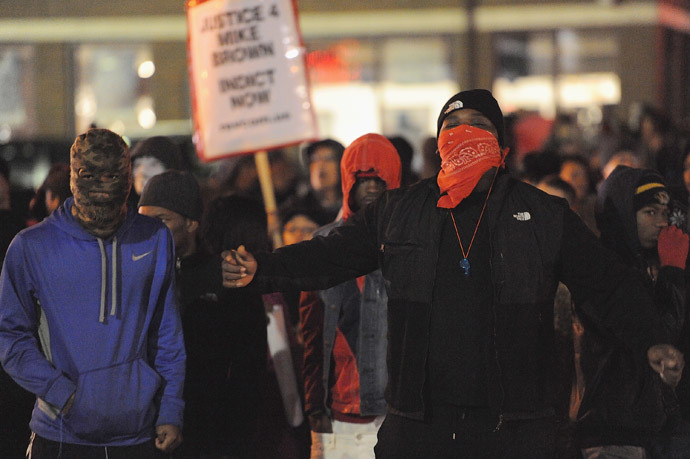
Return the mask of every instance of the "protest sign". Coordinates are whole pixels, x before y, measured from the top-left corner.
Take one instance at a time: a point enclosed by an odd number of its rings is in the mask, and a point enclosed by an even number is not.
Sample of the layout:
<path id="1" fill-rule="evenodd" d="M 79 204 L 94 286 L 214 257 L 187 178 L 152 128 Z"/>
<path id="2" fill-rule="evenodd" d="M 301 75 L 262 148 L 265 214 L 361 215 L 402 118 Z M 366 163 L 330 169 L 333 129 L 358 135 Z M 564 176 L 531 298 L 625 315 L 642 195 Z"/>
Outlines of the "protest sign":
<path id="1" fill-rule="evenodd" d="M 200 158 L 205 162 L 238 154 L 278 148 L 317 138 L 316 122 L 311 103 L 305 64 L 305 50 L 299 31 L 294 0 L 189 0 L 186 5 L 188 22 L 188 59 L 194 122 L 194 141 Z"/>

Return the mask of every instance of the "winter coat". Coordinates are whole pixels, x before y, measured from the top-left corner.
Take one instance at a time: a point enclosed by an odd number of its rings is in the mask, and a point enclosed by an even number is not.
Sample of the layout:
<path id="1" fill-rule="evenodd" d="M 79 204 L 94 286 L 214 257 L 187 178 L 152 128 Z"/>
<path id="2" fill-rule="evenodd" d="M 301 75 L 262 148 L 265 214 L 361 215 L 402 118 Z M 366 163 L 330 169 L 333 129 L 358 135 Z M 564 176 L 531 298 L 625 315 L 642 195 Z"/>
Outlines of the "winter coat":
<path id="1" fill-rule="evenodd" d="M 387 382 L 386 359 L 387 309 L 387 298 L 382 273 L 378 270 L 363 277 L 361 290 L 357 280 L 352 279 L 331 288 L 315 292 L 304 292 L 300 302 L 301 326 L 305 344 L 304 365 L 303 372 L 307 413 L 324 411 L 330 414 L 332 408 L 336 413 L 369 416 L 386 414 L 384 392 Z M 378 134 L 365 134 L 354 141 L 345 150 L 340 165 L 343 196 L 342 218 L 318 230 L 315 235 L 324 236 L 345 223 L 353 214 L 355 186 L 359 174 L 364 172 L 385 182 L 387 189 L 399 188 L 401 177 L 401 165 L 399 155 L 394 146 L 384 137 Z"/>
<path id="2" fill-rule="evenodd" d="M 614 335 L 577 314 L 579 325 L 575 337 L 577 372 L 581 383 L 577 390 L 581 397 L 576 419 L 576 435 L 582 447 L 606 445 L 630 445 L 645 446 L 651 437 L 665 429 L 672 429 L 678 419 L 678 403 L 672 389 L 664 383 L 641 356 L 636 354 Z M 638 272 L 638 284 L 654 298 L 648 309 L 662 318 L 662 322 L 671 343 L 677 345 L 686 312 L 684 269 L 671 266 L 661 266 L 656 280 L 649 275 L 650 266 L 638 239 L 636 214 L 633 199 L 638 183 L 645 170 L 619 166 L 605 181 L 598 194 L 596 216 L 603 244 L 615 251 L 625 263 Z"/>
<path id="3" fill-rule="evenodd" d="M 177 285 L 179 290 L 187 361 L 187 368 L 184 391 L 185 405 L 185 438 L 181 446 L 183 454 L 198 455 L 232 451 L 239 456 L 246 456 L 252 436 L 265 379 L 267 346 L 266 317 L 260 295 L 241 290 L 222 288 L 220 257 L 199 252 L 178 261 Z"/>
<path id="4" fill-rule="evenodd" d="M 614 254 L 604 248 L 562 199 L 555 198 L 504 174 L 498 177 L 486 209 L 485 218 L 489 229 L 493 293 L 492 316 L 492 360 L 489 364 L 489 401 L 498 421 L 542 417 L 553 413 L 551 402 L 553 358 L 553 314 L 554 296 L 559 280 L 566 284 L 583 307 L 583 312 L 601 327 L 611 331 L 641 357 L 651 345 L 667 340 L 658 319 L 648 308 L 651 300 L 634 275 Z M 434 179 L 426 179 L 408 188 L 384 192 L 383 196 L 325 237 L 282 248 L 271 254 L 257 257 L 258 271 L 252 283 L 255 288 L 268 291 L 296 287 L 306 290 L 328 287 L 381 268 L 388 295 L 388 384 L 386 396 L 390 412 L 422 420 L 428 412 L 425 396 L 426 363 L 430 332 L 429 328 L 436 270 L 450 268 L 437 265 L 440 231 L 448 210 L 436 207 L 440 192 Z"/>

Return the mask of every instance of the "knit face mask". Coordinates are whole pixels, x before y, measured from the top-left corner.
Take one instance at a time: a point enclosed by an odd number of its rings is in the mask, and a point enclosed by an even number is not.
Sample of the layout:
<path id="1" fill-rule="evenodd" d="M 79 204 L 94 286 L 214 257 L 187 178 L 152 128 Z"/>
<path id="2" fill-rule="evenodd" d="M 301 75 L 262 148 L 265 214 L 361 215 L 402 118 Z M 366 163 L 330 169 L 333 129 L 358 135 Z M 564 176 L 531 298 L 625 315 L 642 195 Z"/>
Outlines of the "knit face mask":
<path id="1" fill-rule="evenodd" d="M 438 148 L 441 159 L 441 168 L 437 180 L 441 193 L 448 193 L 441 196 L 436 207 L 453 208 L 472 192 L 482 176 L 490 169 L 502 165 L 504 157 L 496 139 L 492 134 L 484 130 L 467 125 L 462 125 L 440 132 L 438 140 Z"/>
<path id="2" fill-rule="evenodd" d="M 71 149 L 71 170 L 70 187 L 74 196 L 73 214 L 86 231 L 97 237 L 104 238 L 111 236 L 124 221 L 126 214 L 126 203 L 131 187 L 131 168 L 128 148 L 119 135 L 105 129 L 92 129 L 77 137 Z"/>

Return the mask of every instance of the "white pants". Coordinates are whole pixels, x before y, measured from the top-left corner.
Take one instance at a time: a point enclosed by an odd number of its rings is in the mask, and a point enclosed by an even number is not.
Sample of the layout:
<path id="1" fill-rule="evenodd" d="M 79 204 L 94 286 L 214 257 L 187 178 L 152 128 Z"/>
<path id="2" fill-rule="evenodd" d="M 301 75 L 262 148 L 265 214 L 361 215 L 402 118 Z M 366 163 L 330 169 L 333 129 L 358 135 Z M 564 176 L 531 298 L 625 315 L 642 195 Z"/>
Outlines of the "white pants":
<path id="1" fill-rule="evenodd" d="M 333 433 L 321 433 L 311 432 L 312 443 L 311 450 L 311 459 L 374 459 L 374 447 L 377 442 L 377 432 L 386 416 L 378 416 L 374 421 L 365 424 L 351 423 L 332 420 L 332 427 Z"/>

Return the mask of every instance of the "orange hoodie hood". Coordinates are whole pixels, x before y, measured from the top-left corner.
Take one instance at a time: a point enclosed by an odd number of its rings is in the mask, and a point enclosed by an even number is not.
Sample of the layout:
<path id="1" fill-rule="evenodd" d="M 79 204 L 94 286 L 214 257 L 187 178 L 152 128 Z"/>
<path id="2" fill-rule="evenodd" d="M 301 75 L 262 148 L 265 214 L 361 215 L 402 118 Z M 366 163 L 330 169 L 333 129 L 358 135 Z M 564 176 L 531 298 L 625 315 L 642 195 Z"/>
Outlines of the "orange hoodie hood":
<path id="1" fill-rule="evenodd" d="M 341 162 L 341 177 L 343 196 L 342 218 L 346 220 L 354 213 L 351 208 L 350 196 L 357 178 L 357 173 L 373 171 L 377 177 L 384 181 L 388 190 L 400 187 L 401 177 L 401 162 L 398 152 L 390 141 L 380 134 L 369 133 L 362 136 L 353 141 L 345 150 Z"/>

